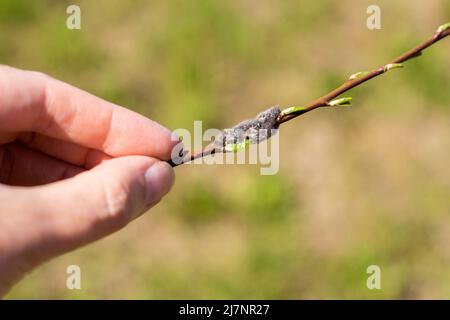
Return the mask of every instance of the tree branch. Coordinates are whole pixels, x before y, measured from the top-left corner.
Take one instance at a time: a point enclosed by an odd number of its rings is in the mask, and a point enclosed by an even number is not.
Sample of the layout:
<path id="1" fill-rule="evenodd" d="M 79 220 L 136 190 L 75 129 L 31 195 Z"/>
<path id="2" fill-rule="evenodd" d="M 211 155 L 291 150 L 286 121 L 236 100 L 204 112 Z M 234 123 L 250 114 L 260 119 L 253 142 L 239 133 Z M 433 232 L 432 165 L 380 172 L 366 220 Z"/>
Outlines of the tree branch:
<path id="1" fill-rule="evenodd" d="M 311 102 L 296 112 L 281 114 L 277 122 L 281 124 L 305 113 L 320 107 L 324 107 L 329 106 L 329 102 L 334 99 L 353 88 L 360 85 L 365 82 L 385 73 L 395 67 L 401 67 L 397 64 L 400 64 L 421 55 L 423 50 L 431 46 L 437 42 L 450 35 L 450 25 L 446 24 L 438 28 L 433 37 L 408 51 L 404 53 L 386 65 L 367 73 L 363 73 L 362 77 L 354 77 L 352 80 L 352 76 L 343 84 L 337 88 L 323 96 Z"/>
<path id="2" fill-rule="evenodd" d="M 277 127 L 282 124 L 308 112 L 321 107 L 325 107 L 346 106 L 350 105 L 351 98 L 345 98 L 335 99 L 344 93 L 374 78 L 387 72 L 392 69 L 403 67 L 402 63 L 421 55 L 423 51 L 437 42 L 450 35 L 450 22 L 439 27 L 433 36 L 429 39 L 399 56 L 387 64 L 370 72 L 359 72 L 349 77 L 349 79 L 337 88 L 317 99 L 312 101 L 304 106 L 300 107 L 290 107 L 282 110 L 275 123 Z M 181 163 L 174 163 L 172 160 L 168 161 L 173 167 L 200 158 L 217 153 L 225 152 L 225 147 L 218 147 L 216 143 L 211 143 L 200 151 L 183 155 Z"/>

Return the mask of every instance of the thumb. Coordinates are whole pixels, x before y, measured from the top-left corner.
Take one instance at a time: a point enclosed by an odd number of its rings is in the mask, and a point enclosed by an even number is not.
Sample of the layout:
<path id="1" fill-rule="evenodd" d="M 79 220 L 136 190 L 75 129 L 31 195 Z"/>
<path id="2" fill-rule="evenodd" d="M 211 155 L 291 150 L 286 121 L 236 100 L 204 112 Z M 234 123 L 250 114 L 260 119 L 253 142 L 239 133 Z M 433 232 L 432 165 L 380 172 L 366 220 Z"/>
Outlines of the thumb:
<path id="1" fill-rule="evenodd" d="M 105 236 L 119 229 L 157 203 L 170 189 L 174 180 L 174 173 L 169 164 L 152 158 L 141 156 L 128 156 L 113 159 L 106 161 L 94 168 L 69 179 L 42 186 L 30 188 L 21 188 L 10 194 L 16 205 L 14 212 L 19 212 L 12 216 L 13 221 L 9 221 L 8 225 L 17 231 L 12 233 L 20 238 L 14 243 L 23 245 L 20 251 L 31 254 L 31 260 L 37 263 L 61 253 L 68 251 Z"/>

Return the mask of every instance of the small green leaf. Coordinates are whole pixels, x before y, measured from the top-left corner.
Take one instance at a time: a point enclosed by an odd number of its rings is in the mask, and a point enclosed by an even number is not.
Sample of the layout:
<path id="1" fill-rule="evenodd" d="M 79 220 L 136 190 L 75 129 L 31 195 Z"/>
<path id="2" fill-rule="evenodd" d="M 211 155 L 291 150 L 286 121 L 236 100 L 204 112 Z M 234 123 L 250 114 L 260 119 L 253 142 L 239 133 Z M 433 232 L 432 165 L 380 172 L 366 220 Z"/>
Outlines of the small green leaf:
<path id="1" fill-rule="evenodd" d="M 291 106 L 293 107 L 289 107 L 283 110 L 282 109 L 281 115 L 286 115 L 299 112 L 305 110 L 305 107 L 301 106 Z"/>
<path id="2" fill-rule="evenodd" d="M 450 29 L 450 22 L 449 22 L 447 23 L 446 23 L 442 25 L 438 28 L 436 32 L 439 33 L 446 31 Z"/>
<path id="3" fill-rule="evenodd" d="M 367 71 L 361 71 L 363 72 L 358 72 L 354 74 L 351 75 L 348 79 L 348 80 L 352 80 L 366 76 L 366 75 L 370 73 Z"/>
<path id="4" fill-rule="evenodd" d="M 336 99 L 329 102 L 328 105 L 331 106 L 351 106 L 351 102 L 353 98 L 351 97 L 344 97 L 342 98 Z"/>
<path id="5" fill-rule="evenodd" d="M 404 65 L 400 63 L 390 63 L 385 66 L 385 70 L 386 72 L 393 69 L 402 68 L 404 67 Z"/>

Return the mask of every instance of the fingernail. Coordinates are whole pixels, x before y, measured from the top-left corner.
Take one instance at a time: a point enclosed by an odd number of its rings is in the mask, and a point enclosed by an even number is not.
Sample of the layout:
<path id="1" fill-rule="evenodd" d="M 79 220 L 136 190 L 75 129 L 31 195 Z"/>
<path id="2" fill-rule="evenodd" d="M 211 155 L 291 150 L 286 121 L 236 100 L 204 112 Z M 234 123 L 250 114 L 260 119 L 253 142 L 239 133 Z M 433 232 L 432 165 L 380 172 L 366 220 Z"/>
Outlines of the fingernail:
<path id="1" fill-rule="evenodd" d="M 145 175 L 146 187 L 146 206 L 149 207 L 153 205 L 161 199 L 171 188 L 174 182 L 174 172 L 171 166 L 166 162 L 156 162 L 146 171 Z"/>

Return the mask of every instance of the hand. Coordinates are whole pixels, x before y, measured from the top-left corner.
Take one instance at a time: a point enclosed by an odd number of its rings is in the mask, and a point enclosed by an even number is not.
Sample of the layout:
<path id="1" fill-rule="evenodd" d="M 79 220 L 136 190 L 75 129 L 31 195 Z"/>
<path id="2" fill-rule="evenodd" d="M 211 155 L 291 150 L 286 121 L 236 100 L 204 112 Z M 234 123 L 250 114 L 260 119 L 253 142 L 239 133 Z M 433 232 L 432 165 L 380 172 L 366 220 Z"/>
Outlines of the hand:
<path id="1" fill-rule="evenodd" d="M 169 159 L 172 148 L 176 144 L 169 130 L 152 121 L 129 110 L 107 102 L 69 85 L 36 72 L 24 71 L 0 65 L 0 296 L 6 293 L 24 274 L 44 261 L 105 236 L 119 229 L 157 203 L 170 189 L 174 181 L 173 169 L 164 160 Z"/>

